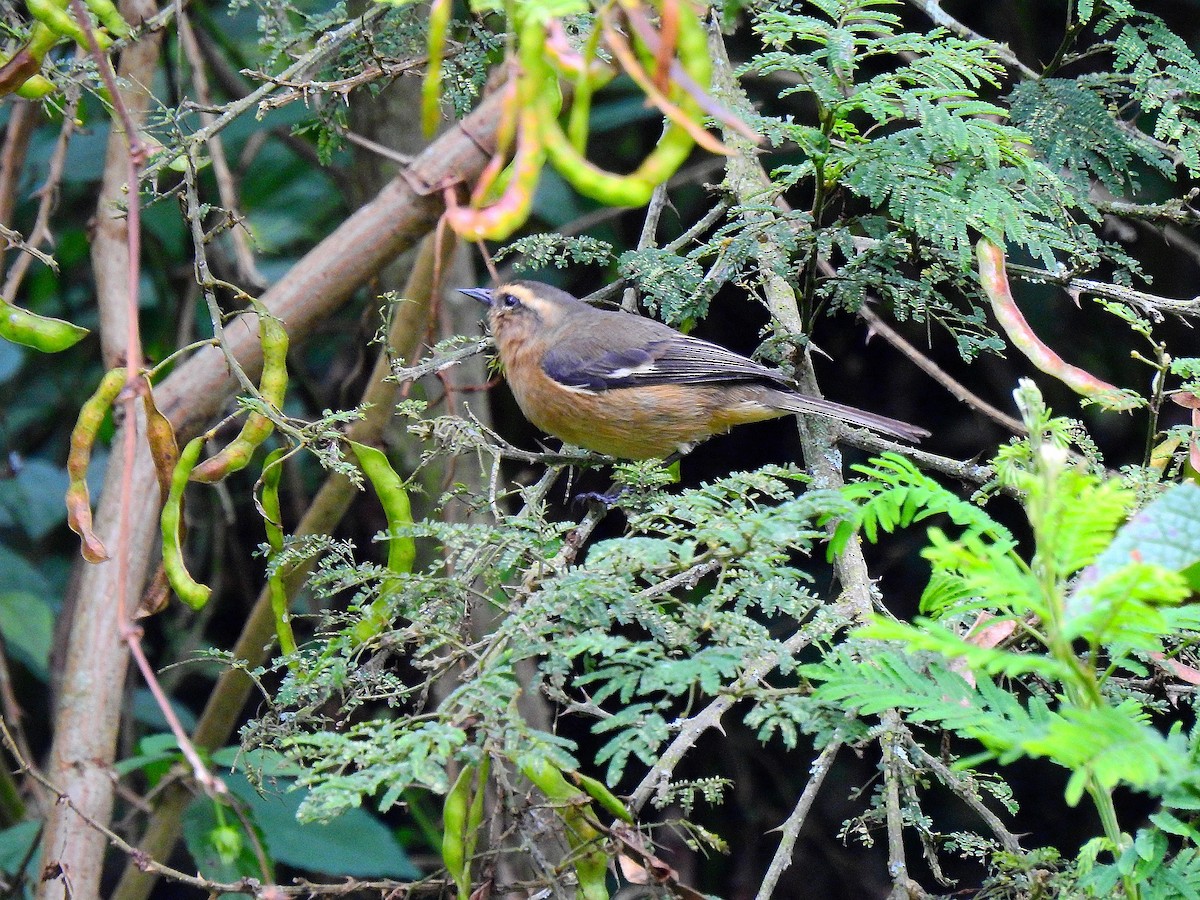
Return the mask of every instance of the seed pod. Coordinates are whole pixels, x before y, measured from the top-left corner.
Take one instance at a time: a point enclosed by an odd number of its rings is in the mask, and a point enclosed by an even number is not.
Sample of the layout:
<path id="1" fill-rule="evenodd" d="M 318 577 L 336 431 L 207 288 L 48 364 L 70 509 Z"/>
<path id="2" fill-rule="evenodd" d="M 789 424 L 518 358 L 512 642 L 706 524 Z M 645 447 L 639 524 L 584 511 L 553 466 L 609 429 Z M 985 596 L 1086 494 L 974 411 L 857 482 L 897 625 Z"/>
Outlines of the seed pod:
<path id="1" fill-rule="evenodd" d="M 476 768 L 473 764 L 464 764 L 445 799 L 443 806 L 443 829 L 442 852 L 443 862 L 451 879 L 456 883 L 458 900 L 469 900 L 471 891 L 470 860 L 466 852 L 466 831 L 470 807 L 471 785 Z"/>
<path id="2" fill-rule="evenodd" d="M 168 581 L 178 597 L 191 608 L 198 610 L 205 605 L 212 593 L 209 587 L 196 581 L 187 569 L 182 553 L 181 530 L 183 497 L 189 478 L 206 440 L 206 435 L 192 439 L 185 447 L 174 472 L 167 501 L 163 508 L 160 519 L 162 535 L 162 553 L 163 565 Z"/>
<path id="3" fill-rule="evenodd" d="M 616 818 L 629 824 L 633 824 L 635 820 L 623 802 L 615 795 L 609 789 L 603 782 L 578 772 L 569 772 L 569 779 L 574 782 L 604 809 Z"/>
<path id="4" fill-rule="evenodd" d="M 578 897 L 584 900 L 610 900 L 606 885 L 608 860 L 602 840 L 603 836 L 587 817 L 590 800 L 584 791 L 570 784 L 559 769 L 545 760 L 536 765 L 532 764 L 521 767 L 522 773 L 552 801 L 563 821 L 565 834 L 573 852 L 571 859 L 579 886 Z"/>
<path id="5" fill-rule="evenodd" d="M 381 450 L 350 440 L 350 445 L 364 473 L 372 485 L 383 507 L 389 534 L 387 569 L 397 576 L 411 572 L 416 553 L 415 542 L 410 534 L 404 535 L 398 533 L 412 526 L 411 505 L 402 481 Z M 372 602 L 360 621 L 352 628 L 356 643 L 362 643 L 380 634 L 387 625 L 387 607 L 389 599 L 399 588 L 400 578 L 390 577 L 383 580 L 379 598 Z"/>
<path id="6" fill-rule="evenodd" d="M 370 481 L 383 507 L 389 532 L 388 569 L 397 574 L 411 573 L 417 549 L 411 534 L 401 536 L 398 532 L 411 528 L 413 523 L 410 501 L 402 480 L 392 467 L 385 454 L 379 449 L 353 441 L 348 441 L 364 473 Z M 385 585 L 384 594 L 389 590 Z"/>
<path id="7" fill-rule="evenodd" d="M 116 6 L 109 0 L 85 0 L 86 6 L 109 32 L 121 38 L 127 37 L 130 33 L 129 25 L 120 14 Z"/>
<path id="8" fill-rule="evenodd" d="M 59 319 L 39 315 L 17 306 L 0 297 L 0 336 L 10 341 L 47 353 L 59 352 L 73 346 L 89 333 L 87 329 Z"/>
<path id="9" fill-rule="evenodd" d="M 257 412 L 251 412 L 237 437 L 218 453 L 196 466 L 191 476 L 193 482 L 214 483 L 247 466 L 254 452 L 273 432 L 274 425 L 267 415 Z M 270 316 L 258 301 L 253 301 L 259 320 L 259 334 L 263 352 L 263 368 L 258 389 L 262 398 L 276 410 L 282 407 L 288 380 L 286 363 L 289 341 L 286 330 L 278 320 Z"/>
<path id="10" fill-rule="evenodd" d="M 59 35 L 73 39 L 81 47 L 86 48 L 90 46 L 86 32 L 80 24 L 66 12 L 67 0 L 25 0 L 25 6 L 31 15 Z M 97 45 L 103 51 L 112 45 L 112 39 L 105 33 L 97 29 L 93 30 Z"/>
<path id="11" fill-rule="evenodd" d="M 106 549 L 93 530 L 90 500 L 86 479 L 91 454 L 98 431 L 108 411 L 126 383 L 127 371 L 123 368 L 114 368 L 106 373 L 94 393 L 82 406 L 71 434 L 70 447 L 67 463 L 69 484 L 65 499 L 68 525 L 81 539 L 81 552 L 86 562 L 97 563 L 109 558 Z"/>
<path id="12" fill-rule="evenodd" d="M 283 531 L 278 491 L 282 473 L 280 461 L 287 451 L 282 447 L 268 455 L 263 467 L 261 509 L 270 552 L 268 556 L 268 592 L 275 618 L 276 630 L 281 652 L 286 655 L 294 653 L 297 647 L 290 621 L 287 596 L 282 573 L 277 566 L 270 566 L 274 559 L 283 549 Z"/>
<path id="13" fill-rule="evenodd" d="M 179 451 L 173 427 L 168 419 L 160 412 L 155 404 L 149 379 L 146 379 L 146 390 L 142 397 L 146 418 L 147 439 L 160 488 L 160 503 L 165 503 L 169 493 L 172 475 L 179 458 Z"/>

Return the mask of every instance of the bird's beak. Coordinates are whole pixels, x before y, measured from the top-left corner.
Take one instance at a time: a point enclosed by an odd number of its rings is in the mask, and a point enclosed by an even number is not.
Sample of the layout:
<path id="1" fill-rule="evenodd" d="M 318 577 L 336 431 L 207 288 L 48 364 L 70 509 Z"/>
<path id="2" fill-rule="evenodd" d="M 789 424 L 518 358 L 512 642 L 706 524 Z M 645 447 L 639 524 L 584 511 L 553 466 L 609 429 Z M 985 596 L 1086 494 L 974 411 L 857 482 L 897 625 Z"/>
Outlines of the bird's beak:
<path id="1" fill-rule="evenodd" d="M 488 306 L 492 304 L 492 290 L 484 288 L 472 288 L 470 289 L 459 289 L 459 292 Z"/>

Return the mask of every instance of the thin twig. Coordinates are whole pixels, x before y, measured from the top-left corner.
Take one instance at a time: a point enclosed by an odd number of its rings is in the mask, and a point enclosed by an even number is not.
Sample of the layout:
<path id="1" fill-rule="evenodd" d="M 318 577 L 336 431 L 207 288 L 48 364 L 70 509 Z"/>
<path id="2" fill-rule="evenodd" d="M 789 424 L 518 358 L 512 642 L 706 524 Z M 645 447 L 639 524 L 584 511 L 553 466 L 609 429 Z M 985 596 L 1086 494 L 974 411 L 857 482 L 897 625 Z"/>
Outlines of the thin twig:
<path id="1" fill-rule="evenodd" d="M 415 157 L 409 154 L 404 154 L 370 139 L 353 131 L 347 130 L 342 134 L 347 140 L 374 153 L 404 166 L 410 165 Z"/>
<path id="2" fill-rule="evenodd" d="M 655 246 L 657 232 L 660 217 L 667 204 L 667 188 L 665 183 L 658 185 L 652 193 L 637 246 L 637 250 L 641 251 Z M 628 313 L 638 313 L 638 302 L 637 291 L 632 285 L 625 289 L 621 309 Z"/>
<path id="3" fill-rule="evenodd" d="M 923 748 L 910 734 L 906 739 L 907 751 L 914 755 L 918 761 L 930 769 L 939 780 L 974 811 L 992 831 L 1006 851 L 1016 854 L 1022 852 L 1018 838 L 1008 830 L 1000 820 L 983 802 L 972 784 Z"/>
<path id="4" fill-rule="evenodd" d="M 964 40 L 979 41 L 988 41 L 985 37 L 969 28 L 945 12 L 937 0 L 908 0 L 909 4 L 923 12 L 934 24 L 942 27 Z M 992 49 L 996 56 L 1012 68 L 1016 69 L 1026 80 L 1038 80 L 1038 73 L 1026 65 L 1005 45 L 989 41 L 992 45 Z"/>
<path id="5" fill-rule="evenodd" d="M 782 651 L 757 655 L 727 688 L 697 713 L 679 724 L 679 732 L 639 783 L 630 796 L 629 808 L 637 813 L 655 793 L 665 787 L 678 764 L 708 729 L 718 727 L 724 714 L 738 702 L 745 690 L 757 684 L 778 665 L 783 654 L 794 655 L 810 643 L 814 636 L 802 628 L 784 642 Z"/>
<path id="6" fill-rule="evenodd" d="M 981 398 L 960 382 L 952 377 L 905 339 L 867 305 L 863 303 L 858 313 L 868 324 L 870 328 L 881 336 L 956 398 L 990 418 L 1014 434 L 1022 435 L 1027 434 L 1027 430 L 1021 421 L 1005 413 Z"/>
<path id="7" fill-rule="evenodd" d="M 195 282 L 200 288 L 206 303 L 214 334 L 231 372 L 239 383 L 243 391 L 270 406 L 262 397 L 258 389 L 238 362 L 229 343 L 223 321 L 223 313 L 216 298 L 214 288 L 215 281 L 209 270 L 206 248 L 206 242 L 196 181 L 196 169 L 193 156 L 189 154 L 184 172 L 185 216 L 188 224 L 193 246 Z"/>
<path id="8" fill-rule="evenodd" d="M 1122 286 L 1093 280 L 1074 277 L 1028 266 L 1008 263 L 1008 271 L 1034 283 L 1050 283 L 1059 285 L 1070 291 L 1090 294 L 1127 303 L 1149 313 L 1169 313 L 1180 316 L 1200 316 L 1200 296 L 1185 300 L 1162 297 Z"/>
<path id="9" fill-rule="evenodd" d="M 250 243 L 250 235 L 238 212 L 238 194 L 220 135 L 212 134 L 207 142 L 214 175 L 222 205 L 228 212 L 233 223 L 230 233 L 239 278 L 253 289 L 260 290 L 267 285 L 267 280 L 258 269 Z M 216 117 L 206 110 L 212 103 L 203 55 L 188 16 L 181 12 L 177 22 L 180 43 L 188 59 L 193 83 L 200 106 L 199 118 L 202 125 L 210 125 Z"/>
<path id="10" fill-rule="evenodd" d="M 372 6 L 363 16 L 354 19 L 339 28 L 320 37 L 312 49 L 300 57 L 282 73 L 275 78 L 279 81 L 299 81 L 303 74 L 323 65 L 349 40 L 387 13 L 390 8 L 386 3 Z M 185 154 L 191 147 L 200 146 L 278 88 L 275 82 L 267 82 L 245 96 L 227 105 L 224 111 L 211 122 L 186 138 L 183 150 Z M 173 160 L 172 156 L 156 159 L 143 173 L 146 178 L 152 178 Z"/>
<path id="11" fill-rule="evenodd" d="M 49 221 L 53 210 L 56 206 L 63 175 L 69 142 L 75 131 L 77 112 L 81 94 L 78 89 L 71 89 L 69 93 L 59 134 L 47 163 L 45 180 L 38 190 L 39 205 L 34 224 L 30 230 L 25 243 L 30 247 L 36 247 L 50 238 Z M 31 262 L 31 257 L 23 254 L 12 265 L 0 294 L 10 301 L 14 300 Z"/>
<path id="12" fill-rule="evenodd" d="M 881 717 L 883 733 L 880 737 L 883 754 L 885 817 L 888 851 L 888 870 L 893 886 L 890 896 L 893 900 L 907 900 L 912 895 L 906 860 L 903 836 L 904 823 L 900 800 L 900 786 L 903 779 L 897 745 L 906 732 L 898 712 L 894 708 L 883 712 Z"/>
<path id="13" fill-rule="evenodd" d="M 17 191 L 31 139 L 36 129 L 40 110 L 34 103 L 18 103 L 10 105 L 10 112 L 4 135 L 3 146 L 0 150 L 0 223 L 12 223 Z M 4 251 L 0 246 L 0 276 L 4 269 Z"/>
<path id="14" fill-rule="evenodd" d="M 754 900 L 770 900 L 780 877 L 791 864 L 795 844 L 813 803 L 831 767 L 832 761 L 842 746 L 841 740 L 832 740 L 821 752 L 810 768 L 810 777 L 792 812 L 781 827 L 781 839 L 767 871 Z"/>

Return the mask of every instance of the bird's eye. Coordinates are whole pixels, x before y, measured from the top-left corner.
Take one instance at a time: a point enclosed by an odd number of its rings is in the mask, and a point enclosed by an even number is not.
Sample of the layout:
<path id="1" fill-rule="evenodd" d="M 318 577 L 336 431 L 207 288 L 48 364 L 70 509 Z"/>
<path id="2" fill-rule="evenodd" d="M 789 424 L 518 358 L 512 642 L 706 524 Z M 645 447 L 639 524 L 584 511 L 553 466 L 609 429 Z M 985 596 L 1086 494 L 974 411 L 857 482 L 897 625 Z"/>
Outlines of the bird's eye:
<path id="1" fill-rule="evenodd" d="M 506 292 L 500 297 L 500 301 L 503 306 L 507 308 L 514 308 L 520 305 L 519 299 L 515 296 Z"/>

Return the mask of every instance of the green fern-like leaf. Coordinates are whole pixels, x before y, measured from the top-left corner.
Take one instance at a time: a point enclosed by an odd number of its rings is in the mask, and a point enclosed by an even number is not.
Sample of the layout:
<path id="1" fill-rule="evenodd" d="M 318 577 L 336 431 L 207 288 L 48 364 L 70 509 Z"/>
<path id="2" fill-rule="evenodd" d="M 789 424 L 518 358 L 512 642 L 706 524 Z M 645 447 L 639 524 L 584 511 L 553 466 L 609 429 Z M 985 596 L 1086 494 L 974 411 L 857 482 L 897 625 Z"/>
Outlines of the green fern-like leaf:
<path id="1" fill-rule="evenodd" d="M 1114 195 L 1137 190 L 1135 161 L 1145 163 L 1163 175 L 1170 176 L 1170 164 L 1162 154 L 1143 141 L 1137 141 L 1120 128 L 1098 93 L 1071 79 L 1044 78 L 1020 83 L 1013 91 L 1010 99 L 1013 124 L 1027 133 L 1050 170 L 1066 169 L 1074 174 L 1080 186 L 1085 188 L 1088 176 L 1098 178 Z"/>

